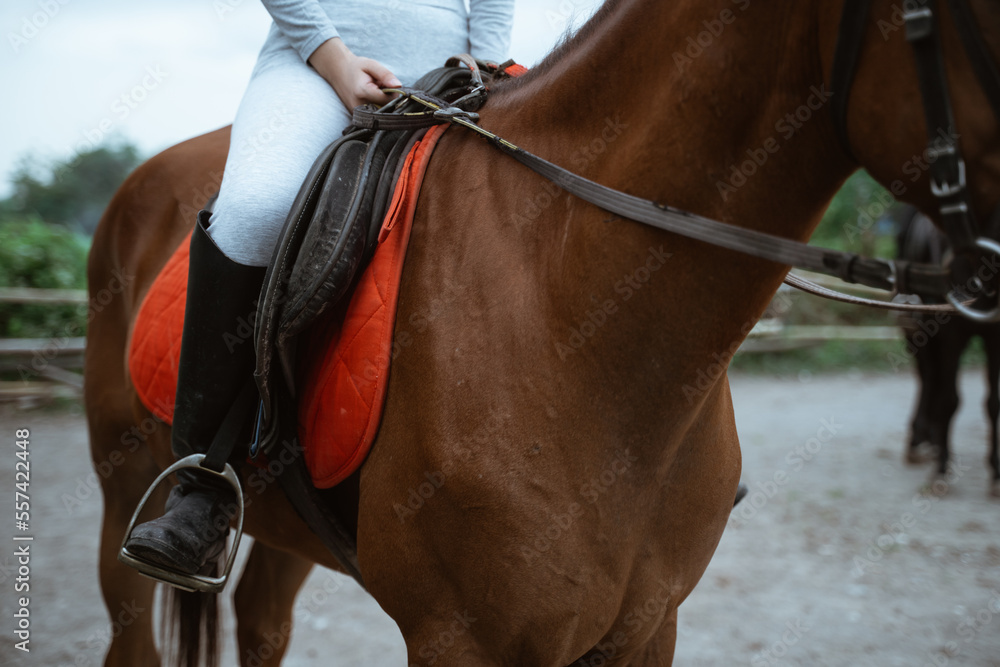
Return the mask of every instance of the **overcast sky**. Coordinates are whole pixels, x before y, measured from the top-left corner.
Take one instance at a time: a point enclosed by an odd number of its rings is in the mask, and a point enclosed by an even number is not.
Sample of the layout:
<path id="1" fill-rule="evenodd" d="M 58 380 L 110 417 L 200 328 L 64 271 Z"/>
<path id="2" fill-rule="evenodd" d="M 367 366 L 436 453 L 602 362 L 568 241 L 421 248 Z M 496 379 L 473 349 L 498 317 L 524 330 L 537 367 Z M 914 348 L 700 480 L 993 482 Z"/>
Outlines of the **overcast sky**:
<path id="1" fill-rule="evenodd" d="M 23 0 L 1 0 L 0 15 L 4 43 L 0 47 L 0 73 L 4 102 L 0 111 L 0 196 L 9 195 L 11 174 L 21 157 L 29 153 L 47 160 L 64 159 L 109 137 L 129 139 L 148 155 L 180 141 L 230 123 L 271 20 L 258 0 Z M 579 25 L 601 3 L 597 0 L 517 0 L 511 56 L 529 67 L 547 53 L 571 25 Z"/>

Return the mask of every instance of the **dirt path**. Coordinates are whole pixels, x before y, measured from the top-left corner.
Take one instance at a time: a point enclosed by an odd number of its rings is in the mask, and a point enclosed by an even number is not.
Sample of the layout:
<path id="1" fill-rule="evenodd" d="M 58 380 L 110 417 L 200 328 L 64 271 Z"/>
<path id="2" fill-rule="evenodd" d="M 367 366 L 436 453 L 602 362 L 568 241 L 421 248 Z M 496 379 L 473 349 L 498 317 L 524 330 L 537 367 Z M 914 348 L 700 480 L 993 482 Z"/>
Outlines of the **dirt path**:
<path id="1" fill-rule="evenodd" d="M 915 386 L 908 373 L 886 376 L 829 376 L 783 380 L 738 376 L 731 381 L 744 454 L 744 475 L 754 491 L 735 514 L 703 581 L 681 609 L 676 665 L 931 666 L 1000 667 L 1000 501 L 987 499 L 987 473 L 983 463 L 987 428 L 983 412 L 983 381 L 977 373 L 962 378 L 964 404 L 955 427 L 957 474 L 948 496 L 941 500 L 918 493 L 927 471 L 903 466 L 901 451 Z M 0 665 L 60 667 L 100 666 L 109 633 L 96 579 L 96 545 L 102 502 L 89 466 L 84 420 L 79 414 L 0 411 L 0 430 L 6 462 L 0 468 L 0 498 L 9 508 L 0 513 L 0 537 L 9 544 L 0 553 Z M 289 667 L 354 665 L 397 666 L 407 664 L 402 640 L 392 621 L 352 581 L 317 568 L 300 595 L 296 606 L 296 631 L 285 664 Z M 31 633 L 30 655 L 13 649 L 13 615 L 17 607 L 13 550 L 14 443 L 13 430 L 31 428 Z M 237 664 L 231 639 L 226 665 Z"/>

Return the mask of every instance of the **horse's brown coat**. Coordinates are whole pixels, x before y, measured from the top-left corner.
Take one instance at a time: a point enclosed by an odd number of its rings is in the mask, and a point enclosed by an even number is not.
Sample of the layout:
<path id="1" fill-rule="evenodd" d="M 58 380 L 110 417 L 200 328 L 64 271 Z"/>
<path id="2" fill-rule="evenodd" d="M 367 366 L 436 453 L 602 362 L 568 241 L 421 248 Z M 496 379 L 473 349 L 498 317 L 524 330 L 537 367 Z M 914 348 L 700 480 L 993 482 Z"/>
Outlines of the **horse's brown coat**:
<path id="1" fill-rule="evenodd" d="M 724 366 L 779 285 L 786 268 L 619 220 L 565 194 L 471 135 L 450 131 L 440 143 L 425 180 L 404 274 L 396 336 L 409 341 L 394 361 L 383 426 L 360 479 L 359 558 L 368 589 L 402 629 L 411 662 L 441 665 L 567 665 L 586 655 L 585 664 L 670 665 L 679 606 L 703 574 L 727 521 L 740 471 L 739 447 Z M 826 94 L 841 0 L 781 2 L 623 0 L 611 3 L 574 39 L 525 79 L 502 87 L 482 115 L 482 125 L 535 153 L 609 186 L 722 220 L 799 239 L 808 237 L 837 188 L 855 167 L 838 147 Z M 192 210 L 221 170 L 229 134 L 223 129 L 172 148 L 141 167 L 120 190 L 95 238 L 90 267 L 91 290 L 98 291 L 117 267 L 136 277 L 127 293 L 95 318 L 89 335 L 87 397 L 95 462 L 121 447 L 121 433 L 148 416 L 132 395 L 123 365 L 128 329 L 145 288 L 193 222 Z M 882 38 L 877 20 L 892 23 L 892 2 L 876 0 L 849 111 L 849 132 L 857 158 L 884 184 L 904 181 L 904 198 L 930 211 L 926 173 L 913 183 L 902 169 L 926 144 L 911 52 L 900 28 Z M 287 616 L 290 594 L 307 572 L 302 559 L 335 565 L 272 486 L 248 508 L 247 531 L 269 546 L 268 567 L 281 567 L 280 549 L 294 553 L 294 575 L 279 584 L 240 583 L 241 646 L 250 646 Z M 945 15 L 944 52 L 977 213 L 992 210 L 1000 194 L 999 130 Z M 168 431 L 162 427 L 128 458 L 128 470 L 105 479 L 106 513 L 101 576 L 108 605 L 149 596 L 152 587 L 114 559 L 125 523 L 146 483 L 170 460 Z M 113 641 L 106 665 L 156 664 L 148 622 L 142 618 Z M 986 0 L 972 1 L 988 44 L 1000 47 L 1000 8 Z M 723 199 L 718 184 L 763 149 L 768 160 Z M 676 59 L 711 21 L 734 17 L 696 58 Z M 430 480 L 438 482 L 429 498 L 410 509 L 411 492 Z M 451 648 L 433 643 L 449 629 L 457 635 Z"/>

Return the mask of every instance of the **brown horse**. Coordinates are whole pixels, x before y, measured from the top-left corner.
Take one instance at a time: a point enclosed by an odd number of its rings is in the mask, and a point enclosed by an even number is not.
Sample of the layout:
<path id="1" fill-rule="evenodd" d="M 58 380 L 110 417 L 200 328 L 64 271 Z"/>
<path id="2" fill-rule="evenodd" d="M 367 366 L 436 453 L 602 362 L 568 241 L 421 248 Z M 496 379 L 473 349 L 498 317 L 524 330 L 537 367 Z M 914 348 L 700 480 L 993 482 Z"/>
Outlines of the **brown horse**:
<path id="1" fill-rule="evenodd" d="M 670 665 L 674 649 L 678 607 L 702 577 L 727 522 L 742 463 L 725 367 L 788 269 L 614 217 L 566 194 L 470 134 L 453 129 L 441 140 L 424 183 L 404 273 L 396 333 L 399 341 L 381 431 L 359 478 L 358 553 L 365 584 L 403 633 L 411 663 L 443 665 Z M 843 0 L 760 2 L 748 0 L 620 0 L 611 2 L 532 73 L 497 90 L 480 123 L 525 148 L 605 185 L 739 225 L 807 240 L 836 189 L 857 166 L 837 141 L 830 101 L 830 74 Z M 86 391 L 94 460 L 118 466 L 106 479 L 101 578 L 107 607 L 113 615 L 125 604 L 149 605 L 154 585 L 117 562 L 116 555 L 128 518 L 156 472 L 171 461 L 168 433 L 136 399 L 124 362 L 132 321 L 153 278 L 195 221 L 193 212 L 219 181 L 229 134 L 221 130 L 171 148 L 140 167 L 117 194 L 95 237 L 89 270 L 91 290 L 99 290 L 118 270 L 131 279 L 125 297 L 100 310 L 89 329 Z M 913 58 L 900 22 L 900 7 L 888 0 L 874 1 L 847 118 L 853 155 L 883 184 L 905 183 L 903 198 L 932 211 L 926 171 L 913 183 L 905 169 L 927 144 Z M 272 484 L 247 507 L 246 530 L 257 539 L 235 594 L 242 659 L 288 622 L 294 594 L 313 563 L 337 566 Z M 945 3 L 939 2 L 946 67 L 976 211 L 984 220 L 1000 193 L 1000 131 L 960 45 Z M 146 614 L 118 633 L 109 650 L 106 666 L 158 665 L 151 620 Z M 1000 6 L 988 0 L 971 0 L 980 28 L 995 52 L 1000 44 Z M 407 508 L 408 497 L 429 475 L 442 482 L 417 510 Z M 279 664 L 280 650 L 263 664 Z"/>

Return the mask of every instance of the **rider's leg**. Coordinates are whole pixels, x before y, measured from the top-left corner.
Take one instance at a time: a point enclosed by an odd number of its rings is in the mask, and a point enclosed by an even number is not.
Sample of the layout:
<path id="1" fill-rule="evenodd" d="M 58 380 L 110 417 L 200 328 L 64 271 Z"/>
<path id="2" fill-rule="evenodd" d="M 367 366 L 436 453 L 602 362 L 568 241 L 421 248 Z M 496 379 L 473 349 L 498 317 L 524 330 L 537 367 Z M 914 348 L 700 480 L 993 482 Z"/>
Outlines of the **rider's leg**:
<path id="1" fill-rule="evenodd" d="M 227 412 L 250 377 L 254 364 L 253 341 L 239 338 L 236 331 L 240 321 L 252 321 L 265 269 L 240 264 L 226 257 L 206 232 L 207 211 L 201 213 L 191 239 L 187 295 L 172 433 L 172 449 L 177 458 L 206 451 Z M 207 562 L 212 562 L 223 551 L 230 518 L 224 509 L 235 501 L 233 490 L 225 481 L 187 467 L 177 472 L 179 483 L 170 493 L 165 516 L 137 526 L 132 532 L 126 548 L 135 556 L 187 574 L 197 574 Z"/>
<path id="2" fill-rule="evenodd" d="M 172 441 L 175 456 L 206 452 L 228 410 L 251 375 L 254 367 L 254 343 L 236 334 L 241 322 L 252 322 L 263 274 L 292 202 L 316 156 L 339 136 L 350 120 L 347 111 L 330 86 L 293 52 L 277 52 L 259 61 L 235 120 L 224 178 L 211 220 L 203 211 L 192 237 L 188 287 Z M 224 510 L 236 500 L 231 489 L 224 481 L 193 468 L 178 472 L 179 485 L 172 490 L 165 516 L 135 527 L 126 546 L 136 557 L 188 574 L 197 573 L 223 550 L 229 519 Z M 233 457 L 237 462 L 246 456 L 238 445 Z"/>

